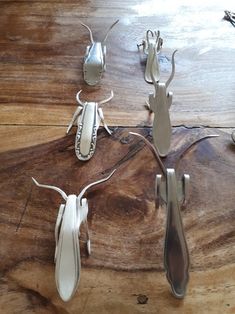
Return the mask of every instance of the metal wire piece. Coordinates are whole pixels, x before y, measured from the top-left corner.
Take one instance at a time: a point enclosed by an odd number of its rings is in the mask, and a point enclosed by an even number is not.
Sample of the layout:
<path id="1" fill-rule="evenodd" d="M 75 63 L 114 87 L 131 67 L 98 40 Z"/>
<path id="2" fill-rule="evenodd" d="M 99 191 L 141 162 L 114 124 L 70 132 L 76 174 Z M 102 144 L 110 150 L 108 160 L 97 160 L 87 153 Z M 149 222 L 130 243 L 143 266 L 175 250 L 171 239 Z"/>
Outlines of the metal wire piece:
<path id="1" fill-rule="evenodd" d="M 142 135 L 138 133 L 134 132 L 130 132 L 128 133 L 138 137 L 142 139 L 148 147 L 153 153 L 156 158 L 159 165 L 164 175 L 166 176 L 166 169 L 163 163 L 162 162 L 158 152 L 156 148 Z"/>
<path id="2" fill-rule="evenodd" d="M 230 11 L 225 10 L 224 12 L 225 14 L 224 19 L 228 21 L 235 27 L 235 13 L 234 13 Z"/>

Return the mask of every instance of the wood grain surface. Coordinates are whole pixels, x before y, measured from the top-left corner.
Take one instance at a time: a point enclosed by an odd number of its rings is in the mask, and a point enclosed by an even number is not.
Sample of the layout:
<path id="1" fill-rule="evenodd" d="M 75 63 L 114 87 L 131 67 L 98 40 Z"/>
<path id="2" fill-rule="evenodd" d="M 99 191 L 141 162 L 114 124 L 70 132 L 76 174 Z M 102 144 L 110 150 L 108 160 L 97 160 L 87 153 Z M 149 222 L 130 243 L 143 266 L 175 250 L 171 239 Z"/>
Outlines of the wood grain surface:
<path id="1" fill-rule="evenodd" d="M 49 0 L 1 0 L 0 5 L 0 237 L 0 313 L 6 314 L 57 313 L 108 313 L 157 313 L 218 314 L 235 312 L 235 238 L 234 234 L 235 204 L 234 186 L 235 146 L 231 140 L 231 133 L 235 126 L 235 77 L 234 73 L 235 55 L 234 27 L 223 19 L 224 10 L 235 11 L 230 0 L 198 1 L 142 0 L 119 1 Z M 179 177 L 185 172 L 191 175 L 190 198 L 187 208 L 182 215 L 191 258 L 190 279 L 187 296 L 184 300 L 176 300 L 171 294 L 163 269 L 163 242 L 166 216 L 165 207 L 156 212 L 154 205 L 154 176 L 160 170 L 152 154 L 139 139 L 128 136 L 128 130 L 139 132 L 151 140 L 151 119 L 144 107 L 148 94 L 153 91 L 153 86 L 144 82 L 145 56 L 137 50 L 136 44 L 141 42 L 147 29 L 160 30 L 165 43 L 159 58 L 163 82 L 167 79 L 171 70 L 170 56 L 176 48 L 176 76 L 168 89 L 175 94 L 170 112 L 174 132 L 170 155 L 163 162 L 168 166 L 175 166 Z M 58 185 L 68 193 L 78 193 L 86 184 L 105 175 L 114 168 L 118 170 L 110 181 L 90 191 L 87 195 L 89 202 L 89 222 L 92 244 L 92 255 L 88 258 L 84 249 L 85 232 L 81 232 L 82 273 L 79 290 L 69 303 L 64 303 L 59 299 L 54 280 L 54 229 L 60 197 L 52 191 L 38 189 L 31 181 L 31 176 L 38 178 L 39 182 Z M 103 130 L 99 130 L 96 155 L 87 163 L 81 163 L 75 158 L 74 147 L 75 127 L 71 135 L 65 136 L 66 128 L 76 107 L 75 94 L 81 89 L 81 99 L 99 101 L 110 95 L 110 90 L 114 90 L 114 99 L 102 106 L 107 123 L 115 132 L 110 138 Z M 99 86 L 93 87 L 84 84 L 82 72 L 82 61 L 90 37 L 80 22 L 86 23 L 94 30 L 94 39 L 101 39 L 107 28 L 119 17 L 119 22 L 112 31 L 107 41 L 107 69 Z M 209 133 L 217 133 L 220 137 L 204 141 L 193 147 L 182 157 L 181 155 L 194 139 Z"/>
<path id="2" fill-rule="evenodd" d="M 234 273 L 235 269 L 234 228 L 235 196 L 233 192 L 234 183 L 235 149 L 228 134 L 215 130 L 177 128 L 174 130 L 171 154 L 163 161 L 167 167 L 175 167 L 178 177 L 185 173 L 189 173 L 191 177 L 189 201 L 187 208 L 182 214 L 191 259 L 190 282 L 187 296 L 184 301 L 175 300 L 171 294 L 163 269 L 163 245 L 166 213 L 164 207 L 156 212 L 154 204 L 154 177 L 160 170 L 152 154 L 142 141 L 128 135 L 128 129 L 118 128 L 112 137 L 106 135 L 104 131 L 99 132 L 96 153 L 89 163 L 82 163 L 77 160 L 74 153 L 74 134 L 59 140 L 25 149 L 0 154 L 0 173 L 2 178 L 0 196 L 2 212 L 0 228 L 1 250 L 2 291 L 0 302 L 6 313 L 14 313 L 14 306 L 20 305 L 20 312 L 29 313 L 31 308 L 37 313 L 96 313 L 100 311 L 104 313 L 167 313 L 172 310 L 176 313 L 232 313 L 235 309 Z M 109 182 L 91 190 L 87 195 L 90 209 L 88 219 L 91 234 L 92 252 L 91 257 L 87 257 L 84 244 L 85 236 L 82 229 L 81 238 L 82 276 L 80 288 L 73 300 L 67 304 L 59 300 L 55 287 L 53 258 L 54 246 L 54 227 L 58 208 L 61 201 L 60 197 L 52 191 L 38 189 L 31 181 L 31 176 L 37 178 L 39 182 L 59 186 L 68 193 L 78 193 L 84 185 L 103 176 L 116 167 L 118 171 Z M 193 141 L 208 133 L 221 135 L 220 137 L 203 141 L 194 146 L 181 157 L 183 153 Z M 150 139 L 150 129 L 134 129 Z M 139 304 L 139 300 L 144 300 L 145 304 Z"/>

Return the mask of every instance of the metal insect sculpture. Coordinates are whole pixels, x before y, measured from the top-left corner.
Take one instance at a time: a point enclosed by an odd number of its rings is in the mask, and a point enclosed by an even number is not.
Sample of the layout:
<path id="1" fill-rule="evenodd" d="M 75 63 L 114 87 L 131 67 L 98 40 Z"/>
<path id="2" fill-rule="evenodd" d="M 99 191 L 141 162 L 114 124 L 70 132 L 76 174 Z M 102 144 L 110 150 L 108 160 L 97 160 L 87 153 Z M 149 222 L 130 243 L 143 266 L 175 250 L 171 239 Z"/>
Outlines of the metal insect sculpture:
<path id="1" fill-rule="evenodd" d="M 166 205 L 167 215 L 164 250 L 164 264 L 167 279 L 170 284 L 173 295 L 177 298 L 183 298 L 186 293 L 187 286 L 189 279 L 189 268 L 190 262 L 188 248 L 186 240 L 181 216 L 180 212 L 182 207 L 185 207 L 188 198 L 189 182 L 190 178 L 188 174 L 184 174 L 181 180 L 177 180 L 175 170 L 174 168 L 166 168 L 162 162 L 157 150 L 145 137 L 138 133 L 130 132 L 130 134 L 140 137 L 143 140 L 153 153 L 162 171 L 163 175 L 159 174 L 156 175 L 155 184 L 155 198 L 156 210 L 160 206 L 164 204 Z M 207 135 L 192 143 L 187 149 L 198 142 L 211 137 L 216 137 L 219 135 Z"/>
<path id="2" fill-rule="evenodd" d="M 153 128 L 153 140 L 155 148 L 157 149 L 160 156 L 163 157 L 167 155 L 169 151 L 170 147 L 171 137 L 172 132 L 171 125 L 169 110 L 171 106 L 172 102 L 173 94 L 172 92 L 167 92 L 167 89 L 173 78 L 175 73 L 175 62 L 174 57 L 177 50 L 175 50 L 172 55 L 172 66 L 171 75 L 165 83 L 157 82 L 154 77 L 153 71 L 151 71 L 151 74 L 153 81 L 155 92 L 149 94 L 149 99 L 147 103 L 150 113 L 154 113 Z M 153 66 L 154 58 L 154 53 L 152 57 L 151 63 Z"/>
<path id="3" fill-rule="evenodd" d="M 83 26 L 89 31 L 90 37 L 91 45 L 87 46 L 84 61 L 83 67 L 84 79 L 87 84 L 92 86 L 97 84 L 101 81 L 102 74 L 106 69 L 106 45 L 105 45 L 108 35 L 110 31 L 119 21 L 120 20 L 117 20 L 110 26 L 103 40 L 101 41 L 94 41 L 92 32 L 91 30 L 86 24 L 82 23 L 80 24 Z"/>
<path id="4" fill-rule="evenodd" d="M 143 40 L 142 43 L 137 45 L 137 47 L 143 46 L 143 52 L 147 55 L 147 59 L 145 71 L 145 80 L 149 83 L 153 83 L 153 81 L 152 77 L 153 75 L 155 81 L 159 81 L 160 77 L 160 71 L 158 59 L 158 55 L 160 52 L 163 44 L 163 40 L 160 36 L 160 31 L 155 31 L 147 30 L 146 35 L 146 39 Z"/>
<path id="5" fill-rule="evenodd" d="M 113 98 L 113 91 L 111 91 L 110 97 L 102 101 L 98 102 L 85 101 L 85 102 L 81 101 L 79 97 L 81 92 L 81 90 L 76 94 L 76 99 L 79 105 L 75 112 L 69 125 L 67 129 L 67 134 L 68 134 L 76 120 L 77 126 L 77 130 L 75 142 L 75 151 L 76 155 L 79 160 L 86 161 L 90 159 L 93 155 L 95 151 L 96 145 L 97 136 L 97 132 L 99 128 L 100 122 L 102 122 L 104 127 L 107 132 L 111 135 L 112 133 L 105 122 L 103 112 L 99 106 L 109 101 Z"/>
<path id="6" fill-rule="evenodd" d="M 228 21 L 235 27 L 235 13 L 227 10 L 226 11 L 225 9 L 224 14 L 225 12 L 224 19 Z"/>
<path id="7" fill-rule="evenodd" d="M 61 195 L 65 202 L 66 203 L 60 205 L 55 228 L 55 242 L 56 244 L 54 262 L 55 260 L 55 276 L 57 289 L 60 296 L 63 301 L 68 301 L 72 298 L 76 291 L 79 283 L 81 268 L 80 247 L 79 243 L 80 227 L 83 222 L 86 228 L 87 244 L 87 251 L 90 256 L 91 252 L 91 249 L 89 233 L 87 221 L 88 209 L 88 203 L 87 199 L 83 197 L 86 191 L 93 186 L 106 181 L 113 175 L 116 170 L 114 170 L 105 178 L 87 185 L 80 193 L 79 195 L 68 195 L 58 187 L 49 185 L 39 184 L 33 177 L 32 179 L 35 184 L 39 187 L 51 189 L 56 191 Z"/>

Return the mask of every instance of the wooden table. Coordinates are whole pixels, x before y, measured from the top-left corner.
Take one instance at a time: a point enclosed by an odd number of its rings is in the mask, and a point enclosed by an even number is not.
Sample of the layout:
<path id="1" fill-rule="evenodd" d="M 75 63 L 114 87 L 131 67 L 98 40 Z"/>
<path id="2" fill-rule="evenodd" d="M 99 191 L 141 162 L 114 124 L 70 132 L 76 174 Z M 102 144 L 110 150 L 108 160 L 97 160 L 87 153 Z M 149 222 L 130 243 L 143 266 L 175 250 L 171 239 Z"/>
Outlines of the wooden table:
<path id="1" fill-rule="evenodd" d="M 0 298 L 1 313 L 214 313 L 235 313 L 235 192 L 235 146 L 232 142 L 230 134 L 235 125 L 235 77 L 234 73 L 235 55 L 235 28 L 228 22 L 223 20 L 224 10 L 235 10 L 230 1 L 197 1 L 193 4 L 182 1 L 98 1 L 47 0 L 43 1 L 0 1 L 0 170 L 1 175 L 0 204 L 0 267 L 1 271 Z M 143 80 L 145 58 L 137 49 L 136 44 L 140 43 L 147 29 L 159 29 L 164 40 L 160 61 L 163 82 L 169 75 L 171 67 L 170 59 L 173 49 L 179 49 L 176 58 L 176 74 L 170 88 L 174 93 L 171 118 L 174 127 L 171 151 L 164 164 L 176 167 L 177 174 L 189 173 L 191 177 L 190 200 L 187 208 L 182 214 L 191 259 L 190 278 L 187 295 L 184 300 L 177 300 L 171 295 L 163 267 L 163 245 L 166 213 L 164 207 L 157 212 L 154 206 L 154 177 L 160 170 L 154 158 L 142 142 L 129 136 L 128 131 L 133 130 L 151 138 L 151 122 L 144 105 L 148 95 L 154 88 Z M 92 254 L 88 259 L 84 247 L 84 229 L 81 233 L 82 272 L 79 290 L 70 302 L 64 303 L 59 299 L 54 282 L 54 226 L 60 201 L 59 197 L 52 192 L 39 190 L 31 183 L 31 176 L 36 177 L 40 182 L 57 185 L 69 193 L 78 193 L 84 185 L 101 177 L 115 167 L 119 169 L 110 182 L 92 190 L 87 195 L 90 206 L 88 221 L 91 232 Z M 78 162 L 74 153 L 74 128 L 71 135 L 65 136 L 66 127 L 76 107 L 75 94 L 81 89 L 83 99 L 100 100 L 108 96 L 112 88 L 115 94 L 113 100 L 102 107 L 107 121 L 115 132 L 110 138 L 103 130 L 99 131 L 97 149 L 94 157 L 87 163 Z M 95 38 L 102 38 L 106 28 L 118 17 L 121 21 L 112 31 L 107 42 L 107 70 L 99 87 L 89 87 L 84 83 L 82 75 L 82 59 L 90 37 L 79 22 L 85 22 L 93 29 Z M 219 138 L 207 140 L 192 147 L 182 159 L 178 158 L 189 142 L 205 134 L 220 134 Z"/>

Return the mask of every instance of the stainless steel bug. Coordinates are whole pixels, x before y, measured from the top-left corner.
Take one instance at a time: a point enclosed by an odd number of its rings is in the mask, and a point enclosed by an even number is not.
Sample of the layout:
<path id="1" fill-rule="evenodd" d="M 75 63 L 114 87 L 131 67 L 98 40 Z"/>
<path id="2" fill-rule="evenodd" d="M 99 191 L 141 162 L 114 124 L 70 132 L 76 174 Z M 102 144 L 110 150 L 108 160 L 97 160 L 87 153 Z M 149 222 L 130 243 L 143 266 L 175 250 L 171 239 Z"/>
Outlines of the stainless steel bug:
<path id="1" fill-rule="evenodd" d="M 165 202 L 167 209 L 167 217 L 164 252 L 164 266 L 166 271 L 166 275 L 172 289 L 172 291 L 175 297 L 180 298 L 184 297 L 189 279 L 189 255 L 180 212 L 181 207 L 186 204 L 188 193 L 188 189 L 190 177 L 185 173 L 181 181 L 177 181 L 174 168 L 165 168 L 159 156 L 158 152 L 152 144 L 143 136 L 137 133 L 129 132 L 132 134 L 141 138 L 151 150 L 154 154 L 162 170 L 165 179 L 162 181 L 162 175 L 158 174 L 156 175 L 155 186 L 155 199 L 156 209 Z"/>
<path id="2" fill-rule="evenodd" d="M 170 284 L 173 295 L 177 298 L 183 298 L 186 293 L 187 286 L 189 279 L 189 267 L 190 263 L 189 254 L 180 211 L 183 206 L 185 208 L 188 197 L 189 184 L 190 178 L 188 174 L 184 174 L 181 180 L 177 181 L 176 176 L 175 169 L 171 168 L 166 168 L 162 162 L 157 150 L 145 137 L 137 133 L 129 132 L 132 134 L 141 138 L 154 154 L 163 173 L 163 176 L 159 174 L 156 175 L 155 184 L 155 198 L 156 210 L 163 204 L 166 204 L 167 214 L 164 251 L 164 264 L 167 279 Z M 190 147 L 200 141 L 212 137 L 218 137 L 218 135 L 207 135 L 192 143 Z"/>
<path id="3" fill-rule="evenodd" d="M 147 55 L 147 59 L 145 71 L 145 80 L 149 83 L 153 83 L 152 75 L 153 76 L 155 81 L 159 81 L 160 77 L 160 70 L 158 58 L 158 54 L 160 53 L 163 43 L 163 39 L 160 36 L 160 31 L 155 31 L 147 30 L 146 35 L 146 39 L 143 40 L 142 43 L 137 45 L 137 47 L 143 46 L 143 52 Z"/>
<path id="4" fill-rule="evenodd" d="M 162 180 L 162 175 L 156 175 L 156 188 L 155 192 L 156 204 L 159 206 L 164 203 L 167 209 L 167 220 L 165 237 L 164 260 L 164 265 L 166 272 L 166 276 L 171 286 L 172 291 L 175 297 L 182 298 L 186 295 L 186 290 L 189 279 L 189 254 L 180 212 L 182 205 L 185 205 L 187 200 L 190 177 L 188 174 L 184 174 L 181 180 L 176 179 L 175 169 L 171 168 L 167 168 L 165 178 L 166 179 Z"/>
<path id="5" fill-rule="evenodd" d="M 76 155 L 79 160 L 86 161 L 90 159 L 93 155 L 96 147 L 97 132 L 101 121 L 104 127 L 107 132 L 111 135 L 112 133 L 105 122 L 103 112 L 99 105 L 103 104 L 109 101 L 113 98 L 113 91 L 111 91 L 110 97 L 102 101 L 98 102 L 87 102 L 89 101 L 82 102 L 79 97 L 81 92 L 81 90 L 76 94 L 76 99 L 79 104 L 78 108 L 77 108 L 67 129 L 67 135 L 74 124 L 77 120 L 77 130 L 75 142 L 75 151 Z"/>
<path id="6" fill-rule="evenodd" d="M 153 128 L 153 137 L 154 145 L 158 151 L 159 154 L 162 158 L 168 154 L 170 148 L 171 136 L 172 132 L 171 128 L 171 124 L 169 110 L 171 106 L 172 102 L 173 94 L 172 92 L 167 92 L 167 89 L 174 76 L 175 72 L 175 62 L 174 57 L 177 50 L 175 50 L 172 55 L 172 69 L 171 74 L 169 78 L 166 83 L 157 82 L 154 77 L 153 71 L 151 71 L 151 75 L 154 83 L 155 92 L 149 94 L 149 99 L 147 103 L 149 111 L 154 113 Z M 155 58 L 153 53 L 151 64 L 153 64 Z"/>
<path id="7" fill-rule="evenodd" d="M 32 179 L 35 184 L 39 187 L 51 189 L 56 191 L 61 195 L 65 202 L 66 203 L 60 205 L 55 228 L 55 242 L 56 244 L 54 262 L 55 260 L 55 276 L 57 289 L 60 296 L 63 301 L 68 301 L 72 298 L 76 291 L 79 283 L 81 268 L 80 248 L 79 241 L 79 232 L 81 224 L 84 223 L 86 228 L 87 244 L 87 251 L 90 256 L 91 252 L 91 249 L 89 233 L 87 221 L 88 209 L 88 203 L 87 199 L 83 197 L 86 191 L 93 186 L 106 181 L 113 175 L 116 170 L 114 170 L 105 178 L 87 185 L 78 196 L 74 195 L 66 195 L 66 193 L 57 187 L 49 185 L 39 184 L 33 177 Z"/>
<path id="8" fill-rule="evenodd" d="M 103 40 L 99 42 L 100 41 L 94 41 L 92 32 L 90 28 L 85 24 L 81 23 L 89 32 L 90 36 L 91 45 L 87 46 L 84 61 L 83 67 L 84 79 L 87 84 L 92 86 L 97 84 L 101 81 L 102 74 L 106 69 L 106 47 L 105 43 L 107 39 L 108 35 L 110 31 L 119 21 L 120 20 L 117 20 L 110 26 Z"/>

